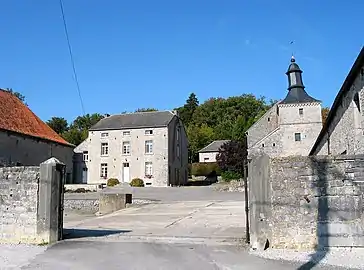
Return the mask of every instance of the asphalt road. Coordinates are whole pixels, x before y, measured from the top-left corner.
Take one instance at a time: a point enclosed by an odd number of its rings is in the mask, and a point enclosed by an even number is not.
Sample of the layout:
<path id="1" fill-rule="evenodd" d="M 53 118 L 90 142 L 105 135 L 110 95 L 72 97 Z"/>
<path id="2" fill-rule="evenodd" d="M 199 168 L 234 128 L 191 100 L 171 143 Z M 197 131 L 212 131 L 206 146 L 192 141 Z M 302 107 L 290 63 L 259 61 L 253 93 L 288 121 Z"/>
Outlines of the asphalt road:
<path id="1" fill-rule="evenodd" d="M 121 269 L 130 270 L 134 269 L 139 270 L 190 270 L 194 269 L 203 270 L 223 269 L 240 270 L 287 270 L 298 269 L 301 264 L 267 260 L 248 255 L 245 251 L 235 247 L 227 246 L 213 246 L 199 245 L 142 243 L 124 242 L 109 242 L 97 241 L 80 241 L 62 242 L 52 247 L 44 253 L 40 255 L 29 265 L 21 269 L 64 270 L 94 270 L 106 269 L 108 270 Z M 314 268 L 317 269 L 335 269 L 331 267 L 324 268 Z"/>

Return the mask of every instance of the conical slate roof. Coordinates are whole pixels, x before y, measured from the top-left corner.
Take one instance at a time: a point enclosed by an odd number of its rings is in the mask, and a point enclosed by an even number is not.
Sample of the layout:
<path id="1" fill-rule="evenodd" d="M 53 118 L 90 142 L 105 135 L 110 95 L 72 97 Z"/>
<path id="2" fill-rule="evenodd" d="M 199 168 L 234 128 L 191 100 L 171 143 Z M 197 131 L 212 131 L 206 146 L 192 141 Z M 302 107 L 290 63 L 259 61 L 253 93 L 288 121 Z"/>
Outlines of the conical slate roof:
<path id="1" fill-rule="evenodd" d="M 302 88 L 292 88 L 288 93 L 284 100 L 281 101 L 280 104 L 284 104 L 301 103 L 305 103 L 320 102 L 320 101 L 312 97 Z"/>

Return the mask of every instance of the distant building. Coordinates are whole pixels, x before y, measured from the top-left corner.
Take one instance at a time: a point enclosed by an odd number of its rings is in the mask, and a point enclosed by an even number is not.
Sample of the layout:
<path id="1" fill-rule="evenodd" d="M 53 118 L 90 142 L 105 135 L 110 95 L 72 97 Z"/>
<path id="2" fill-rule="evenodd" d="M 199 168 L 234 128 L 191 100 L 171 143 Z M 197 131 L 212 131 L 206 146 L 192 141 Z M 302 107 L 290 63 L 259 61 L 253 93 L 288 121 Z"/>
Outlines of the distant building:
<path id="1" fill-rule="evenodd" d="M 364 154 L 364 47 L 363 47 L 345 80 L 335 100 L 322 129 L 317 139 L 310 152 L 311 155 L 351 155 Z"/>
<path id="2" fill-rule="evenodd" d="M 106 183 L 107 179 L 112 178 L 116 178 L 121 182 L 129 182 L 134 178 L 143 178 L 145 185 L 156 186 L 183 185 L 187 182 L 188 176 L 188 142 L 186 133 L 183 124 L 178 116 L 176 112 L 166 111 L 158 111 L 156 112 L 141 112 L 128 114 L 112 115 L 101 120 L 89 130 L 89 134 L 87 139 L 75 149 L 75 173 L 77 176 L 77 182 L 96 184 Z"/>
<path id="3" fill-rule="evenodd" d="M 220 147 L 224 144 L 230 141 L 231 140 L 217 140 L 210 143 L 210 144 L 203 148 L 199 151 L 199 162 L 216 162 L 216 157 L 219 152 Z"/>
<path id="4" fill-rule="evenodd" d="M 21 101 L 17 97 L 5 90 L 0 89 L 0 166 L 38 166 L 43 162 L 53 157 L 66 164 L 66 179 L 67 183 L 72 183 L 72 178 L 73 165 L 72 160 L 74 146 L 66 141 L 40 119 Z"/>
<path id="5" fill-rule="evenodd" d="M 306 93 L 302 78 L 302 73 L 293 56 L 286 75 L 288 76 L 288 93 L 284 100 L 277 103 L 269 110 L 247 131 L 248 151 L 249 155 L 259 152 L 263 152 L 271 156 L 282 156 L 300 155 L 307 156 L 309 153 L 316 139 L 322 128 L 321 102 Z"/>

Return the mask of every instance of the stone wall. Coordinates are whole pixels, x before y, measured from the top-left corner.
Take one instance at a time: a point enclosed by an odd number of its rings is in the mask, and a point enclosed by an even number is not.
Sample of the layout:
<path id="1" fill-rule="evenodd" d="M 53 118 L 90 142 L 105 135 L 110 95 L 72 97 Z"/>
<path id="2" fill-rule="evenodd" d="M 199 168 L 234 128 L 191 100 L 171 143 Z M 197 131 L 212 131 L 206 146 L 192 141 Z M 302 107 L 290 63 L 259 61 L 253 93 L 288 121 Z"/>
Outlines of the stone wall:
<path id="1" fill-rule="evenodd" d="M 313 249 L 323 247 L 364 246 L 364 216 L 363 212 L 364 156 L 316 157 L 298 157 L 276 158 L 270 159 L 266 157 L 256 157 L 251 160 L 249 167 L 250 216 L 252 240 L 252 245 L 257 248 L 265 246 L 267 239 L 271 248 Z"/>
<path id="2" fill-rule="evenodd" d="M 279 127 L 279 123 L 277 111 L 278 110 L 277 105 L 278 104 L 276 104 L 271 108 L 255 123 L 250 127 L 248 131 L 247 138 L 248 148 L 252 147 L 266 136 Z"/>
<path id="3" fill-rule="evenodd" d="M 14 239 L 27 242 L 32 241 L 37 238 L 36 234 L 37 218 L 37 209 L 38 187 L 40 175 L 40 171 L 39 167 L 14 167 L 12 168 L 0 168 L 0 222 L 1 226 L 0 231 L 0 239 L 3 242 L 13 242 Z"/>
<path id="4" fill-rule="evenodd" d="M 62 236 L 62 209 L 61 205 L 62 197 L 62 189 L 66 171 L 65 166 L 56 159 L 52 158 L 42 163 L 39 167 L 6 167 L 0 168 L 0 242 L 5 243 L 32 243 L 36 244 L 43 243 L 51 243 L 59 240 Z"/>
<path id="5" fill-rule="evenodd" d="M 328 124 L 326 133 L 320 138 L 316 146 L 313 150 L 313 155 L 325 155 L 329 154 L 334 155 L 338 155 L 345 152 L 350 155 L 359 154 L 364 154 L 364 138 L 363 134 L 364 124 L 364 73 L 359 72 L 354 81 L 342 95 L 339 94 L 337 98 L 340 98 L 339 106 L 335 108 L 335 114 Z M 357 95 L 357 102 L 354 101 Z M 364 65 L 360 68 L 364 69 Z"/>

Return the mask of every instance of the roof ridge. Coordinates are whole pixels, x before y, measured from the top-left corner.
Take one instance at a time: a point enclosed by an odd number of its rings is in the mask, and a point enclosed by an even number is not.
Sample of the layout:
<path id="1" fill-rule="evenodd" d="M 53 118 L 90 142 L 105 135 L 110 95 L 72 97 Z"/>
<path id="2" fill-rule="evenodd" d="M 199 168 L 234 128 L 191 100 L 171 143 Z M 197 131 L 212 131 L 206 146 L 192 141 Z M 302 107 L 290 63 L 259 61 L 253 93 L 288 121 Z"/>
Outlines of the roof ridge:
<path id="1" fill-rule="evenodd" d="M 142 114 L 157 113 L 166 112 L 170 112 L 169 110 L 165 110 L 161 111 L 157 110 L 159 111 L 151 111 L 135 112 L 129 112 L 116 114 L 112 114 L 108 117 L 114 116 L 129 115 L 138 114 Z M 105 118 L 107 118 L 106 116 Z"/>

